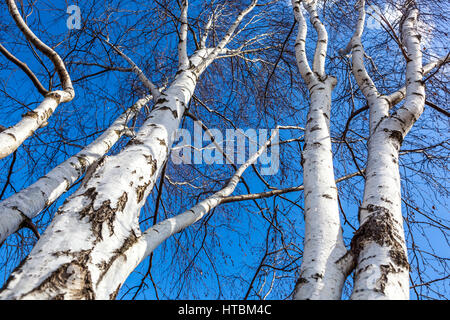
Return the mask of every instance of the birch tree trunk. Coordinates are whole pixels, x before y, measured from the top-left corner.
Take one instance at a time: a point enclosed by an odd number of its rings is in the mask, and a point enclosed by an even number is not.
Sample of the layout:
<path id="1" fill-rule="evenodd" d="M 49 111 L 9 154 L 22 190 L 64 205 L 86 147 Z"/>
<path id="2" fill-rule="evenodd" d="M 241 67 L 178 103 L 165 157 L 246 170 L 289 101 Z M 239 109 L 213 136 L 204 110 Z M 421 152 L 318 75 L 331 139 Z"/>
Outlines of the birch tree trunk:
<path id="1" fill-rule="evenodd" d="M 418 11 L 414 9 L 408 11 L 408 15 L 403 25 L 403 41 L 407 51 L 406 92 L 406 102 L 395 114 L 389 115 L 391 99 L 379 93 L 364 66 L 364 50 L 361 43 L 361 37 L 364 25 L 365 11 L 365 1 L 360 1 L 358 26 L 351 42 L 353 73 L 368 102 L 370 113 L 368 155 L 363 202 L 359 212 L 360 227 L 352 239 L 351 250 L 357 261 L 352 299 L 409 299 L 409 266 L 405 241 L 401 205 L 401 183 L 398 164 L 400 147 L 404 138 L 423 111 L 425 100 L 425 93 L 423 79 L 422 56 L 420 46 L 420 38 L 416 29 Z"/>
<path id="2" fill-rule="evenodd" d="M 302 157 L 305 209 L 305 229 L 304 248 L 300 275 L 295 288 L 294 299 L 340 299 L 343 285 L 348 274 L 348 266 L 342 264 L 342 259 L 347 251 L 343 243 L 337 198 L 337 190 L 334 175 L 329 123 L 331 106 L 331 95 L 337 79 L 326 75 L 324 69 L 328 40 L 327 33 L 317 14 L 315 1 L 293 1 L 294 14 L 299 24 L 299 30 L 295 46 L 298 66 L 300 72 L 310 92 L 310 103 L 305 132 L 305 143 L 303 148 Z M 305 43 L 307 31 L 307 26 L 300 6 L 302 2 L 310 17 L 311 23 L 318 33 L 318 37 L 312 71 L 309 66 L 305 52 Z"/>

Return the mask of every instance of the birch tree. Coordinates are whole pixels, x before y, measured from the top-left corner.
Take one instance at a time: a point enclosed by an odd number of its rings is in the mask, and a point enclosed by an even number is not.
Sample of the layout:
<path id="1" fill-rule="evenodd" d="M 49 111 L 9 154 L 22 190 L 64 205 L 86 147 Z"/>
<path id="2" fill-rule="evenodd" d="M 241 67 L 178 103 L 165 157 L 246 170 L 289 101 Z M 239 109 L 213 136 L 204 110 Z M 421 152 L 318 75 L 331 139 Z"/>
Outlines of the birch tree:
<path id="1" fill-rule="evenodd" d="M 337 299 L 341 297 L 344 280 L 355 267 L 355 281 L 351 299 L 409 299 L 409 267 L 402 220 L 400 181 L 398 162 L 399 152 L 403 139 L 423 112 L 425 103 L 424 74 L 447 61 L 448 57 L 435 61 L 423 69 L 419 35 L 417 29 L 418 10 L 413 2 L 404 7 L 405 20 L 401 26 L 403 39 L 401 49 L 407 62 L 406 73 L 406 86 L 390 96 L 383 95 L 378 92 L 364 65 L 364 52 L 361 40 L 365 22 L 365 1 L 358 1 L 359 16 L 354 35 L 347 48 L 339 53 L 352 53 L 353 74 L 361 91 L 367 100 L 369 112 L 369 130 L 367 164 L 364 174 L 365 182 L 363 201 L 358 213 L 360 226 L 353 237 L 350 250 L 346 250 L 342 237 L 333 166 L 329 123 L 331 103 L 331 92 L 337 80 L 324 74 L 324 62 L 328 40 L 327 33 L 317 14 L 317 1 L 293 1 L 292 5 L 299 29 L 295 46 L 298 68 L 310 94 L 310 104 L 305 131 L 305 142 L 302 154 L 302 160 L 305 194 L 305 235 L 303 259 L 294 299 Z M 307 26 L 302 11 L 302 4 L 310 16 L 310 21 L 317 33 L 317 42 L 311 69 L 307 60 L 305 47 Z M 390 115 L 390 109 L 404 99 L 404 105 Z"/>
<path id="2" fill-rule="evenodd" d="M 3 106 L 0 112 L 0 244 L 1 299 L 433 299 L 448 299 L 448 254 L 444 251 L 449 229 L 446 211 L 448 156 L 448 53 L 445 9 L 439 1 L 404 1 L 382 0 L 327 1 L 313 0 L 267 1 L 177 0 L 88 2 L 80 4 L 81 20 L 68 29 L 66 3 L 28 2 L 5 0 L 0 35 L 0 100 Z M 276 163 L 276 170 L 267 175 L 265 165 Z"/>
<path id="3" fill-rule="evenodd" d="M 0 134 L 0 159 L 14 152 L 23 142 L 26 139 L 34 133 L 37 129 L 46 125 L 48 119 L 60 103 L 68 102 L 72 100 L 75 94 L 70 77 L 61 58 L 58 54 L 39 39 L 28 27 L 22 18 L 14 1 L 6 1 L 11 15 L 20 31 L 24 34 L 28 41 L 33 44 L 36 48 L 51 60 L 60 79 L 62 90 L 50 92 L 44 88 L 25 63 L 22 62 L 12 55 L 5 47 L 1 46 L 0 51 L 11 61 L 16 64 L 30 76 L 33 83 L 44 97 L 42 103 L 34 110 L 24 114 L 22 120 L 16 124 L 4 130 Z"/>
<path id="4" fill-rule="evenodd" d="M 401 208 L 400 174 L 398 166 L 400 149 L 405 136 L 424 111 L 425 101 L 425 91 L 424 76 L 432 67 L 444 63 L 445 59 L 432 64 L 427 68 L 423 68 L 419 34 L 417 29 L 418 19 L 418 12 L 413 3 L 405 8 L 405 19 L 402 25 L 402 41 L 406 63 L 406 89 L 402 97 L 405 103 L 393 113 L 389 111 L 402 99 L 393 99 L 398 93 L 388 97 L 379 93 L 364 65 L 364 51 L 361 42 L 365 18 L 365 1 L 359 1 L 359 17 L 355 33 L 350 43 L 352 55 L 353 74 L 367 101 L 369 108 L 369 125 L 368 156 L 363 201 L 359 211 L 360 227 L 352 241 L 352 252 L 357 258 L 355 283 L 352 299 L 409 299 L 409 266 L 405 241 Z"/>
<path id="5" fill-rule="evenodd" d="M 303 146 L 302 159 L 305 202 L 305 229 L 304 250 L 300 274 L 294 298 L 299 299 L 339 299 L 345 279 L 348 274 L 348 267 L 337 263 L 347 253 L 342 237 L 336 187 L 334 175 L 331 144 L 330 125 L 331 99 L 332 91 L 336 84 L 336 78 L 325 73 L 325 61 L 327 53 L 328 34 L 317 13 L 317 1 L 293 1 L 292 5 L 299 28 L 295 46 L 297 63 L 300 73 L 308 88 L 311 102 L 309 108 L 305 130 L 305 142 Z M 311 23 L 317 32 L 317 42 L 311 69 L 307 58 L 305 47 L 307 28 L 307 24 L 302 12 L 304 6 L 309 15 Z"/>

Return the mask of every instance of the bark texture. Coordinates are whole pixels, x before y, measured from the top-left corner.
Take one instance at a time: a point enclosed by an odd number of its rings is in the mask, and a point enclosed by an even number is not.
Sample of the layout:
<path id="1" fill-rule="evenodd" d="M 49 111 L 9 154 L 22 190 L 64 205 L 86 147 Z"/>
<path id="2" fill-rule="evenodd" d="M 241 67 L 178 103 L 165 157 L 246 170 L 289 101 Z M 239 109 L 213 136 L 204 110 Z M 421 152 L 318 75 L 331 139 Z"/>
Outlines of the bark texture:
<path id="1" fill-rule="evenodd" d="M 399 171 L 399 151 L 404 138 L 423 111 L 425 100 L 425 92 L 423 78 L 422 56 L 420 46 L 420 37 L 417 31 L 417 21 L 418 13 L 416 9 L 410 9 L 403 25 L 403 42 L 407 50 L 406 88 L 404 105 L 391 115 L 389 113 L 391 99 L 379 93 L 364 66 L 364 50 L 361 43 L 361 35 L 363 30 L 365 13 L 365 1 L 360 1 L 358 26 L 351 42 L 353 73 L 361 89 L 367 100 L 370 112 L 370 135 L 368 143 L 368 157 L 363 202 L 359 212 L 360 227 L 351 242 L 351 250 L 357 261 L 352 299 L 409 299 L 409 266 L 405 241 L 401 203 L 401 183 Z"/>
<path id="2" fill-rule="evenodd" d="M 334 174 L 329 123 L 331 107 L 331 95 L 337 79 L 325 74 L 325 62 L 328 39 L 327 33 L 317 14 L 316 1 L 297 1 L 292 1 L 295 17 L 299 25 L 295 48 L 299 71 L 309 90 L 310 96 L 310 103 L 305 132 L 305 143 L 303 147 L 302 158 L 305 208 L 304 212 L 305 220 L 305 234 L 303 255 L 299 278 L 295 286 L 294 299 L 341 299 L 342 288 L 349 271 L 347 266 L 343 265 L 344 257 L 347 251 L 343 242 L 337 198 L 337 189 Z M 302 3 L 310 17 L 310 21 L 318 34 L 318 38 L 313 63 L 312 70 L 307 60 L 305 50 L 305 44 L 307 32 L 307 25 L 302 12 Z"/>

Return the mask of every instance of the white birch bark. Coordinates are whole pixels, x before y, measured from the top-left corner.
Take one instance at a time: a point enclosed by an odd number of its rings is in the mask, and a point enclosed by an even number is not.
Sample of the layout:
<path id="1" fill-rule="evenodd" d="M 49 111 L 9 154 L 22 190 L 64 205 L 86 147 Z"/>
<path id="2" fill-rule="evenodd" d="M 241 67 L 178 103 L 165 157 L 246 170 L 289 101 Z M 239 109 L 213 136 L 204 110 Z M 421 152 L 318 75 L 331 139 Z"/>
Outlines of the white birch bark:
<path id="1" fill-rule="evenodd" d="M 294 299 L 340 299 L 343 285 L 348 274 L 350 266 L 342 263 L 347 251 L 343 241 L 337 199 L 337 190 L 334 175 L 329 123 L 331 104 L 331 94 L 337 79 L 326 75 L 324 70 L 327 47 L 327 32 L 318 17 L 316 9 L 316 1 L 303 1 L 304 6 L 310 16 L 310 20 L 318 34 L 318 39 L 313 64 L 313 70 L 309 66 L 305 52 L 305 42 L 307 31 L 307 26 L 300 6 L 302 1 L 292 1 L 295 16 L 299 25 L 299 30 L 295 46 L 298 66 L 300 72 L 310 92 L 310 103 L 305 132 L 305 142 L 302 154 L 303 177 L 305 204 L 305 234 L 303 255 L 299 278 L 295 288 Z"/>
<path id="2" fill-rule="evenodd" d="M 189 60 L 187 50 L 187 43 L 188 21 L 188 0 L 182 0 L 181 6 L 181 13 L 180 20 L 181 24 L 178 48 L 179 66 L 179 70 L 185 70 L 189 68 Z"/>
<path id="3" fill-rule="evenodd" d="M 351 299 L 409 299 L 409 266 L 404 235 L 403 222 L 401 207 L 401 184 L 398 163 L 400 146 L 405 136 L 423 111 L 425 99 L 425 93 L 423 79 L 422 59 L 419 38 L 416 28 L 418 10 L 410 10 L 403 26 L 404 43 L 407 49 L 408 56 L 406 78 L 405 105 L 393 114 L 389 115 L 391 99 L 379 94 L 364 66 L 363 48 L 361 42 L 361 37 L 364 25 L 365 9 L 365 1 L 360 1 L 359 20 L 355 34 L 351 41 L 353 73 L 368 103 L 370 112 L 369 127 L 370 135 L 368 143 L 368 155 L 363 202 L 359 212 L 360 227 L 352 239 L 351 250 L 357 261 L 355 272 L 354 286 Z"/>
<path id="4" fill-rule="evenodd" d="M 47 124 L 47 121 L 53 113 L 62 100 L 68 100 L 66 92 L 62 91 L 54 91 L 49 93 L 48 93 L 42 102 L 37 108 L 22 115 L 22 119 L 16 124 L 8 128 L 0 133 L 0 159 L 1 159 L 16 151 L 19 146 L 28 138 L 33 135 L 35 131 Z"/>
<path id="5" fill-rule="evenodd" d="M 51 223 L 22 265 L 10 277 L 4 289 L 0 294 L 1 299 L 86 299 L 103 298 L 109 294 L 112 298 L 118 289 L 108 286 L 107 291 L 100 291 L 97 296 L 97 289 L 118 256 L 132 246 L 141 235 L 139 224 L 139 213 L 154 185 L 168 157 L 175 133 L 179 127 L 187 105 L 193 94 L 199 76 L 227 45 L 240 22 L 250 10 L 245 9 L 237 18 L 217 47 L 212 49 L 198 49 L 189 60 L 189 69 L 180 69 L 171 85 L 160 94 L 148 118 L 141 127 L 136 136 L 119 154 L 109 157 L 98 163 L 92 173 L 79 188 L 59 209 Z M 254 1 L 250 7 L 254 7 L 258 1 Z"/>
<path id="6" fill-rule="evenodd" d="M 24 222 L 35 217 L 43 210 L 54 202 L 64 193 L 85 173 L 88 168 L 101 159 L 118 140 L 128 129 L 127 124 L 139 111 L 146 104 L 152 99 L 150 95 L 139 100 L 130 108 L 115 120 L 109 128 L 89 145 L 75 155 L 66 160 L 53 169 L 30 186 L 14 194 L 0 203 L 0 243 L 2 243 L 8 236 L 17 231 Z"/>

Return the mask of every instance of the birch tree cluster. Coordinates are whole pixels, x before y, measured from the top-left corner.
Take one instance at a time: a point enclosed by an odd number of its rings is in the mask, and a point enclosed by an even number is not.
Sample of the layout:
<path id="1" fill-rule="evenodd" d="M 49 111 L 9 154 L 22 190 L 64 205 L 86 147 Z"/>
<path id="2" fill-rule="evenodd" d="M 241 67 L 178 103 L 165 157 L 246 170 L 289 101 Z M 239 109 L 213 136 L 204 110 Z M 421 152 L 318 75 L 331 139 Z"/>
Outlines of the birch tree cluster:
<path id="1" fill-rule="evenodd" d="M 0 251 L 0 299 L 350 299 L 448 299 L 449 278 L 448 159 L 449 83 L 448 4 L 437 0 L 262 0 L 228 1 L 223 0 L 85 1 L 70 7 L 65 1 L 26 1 L 5 0 L 0 3 Z"/>

